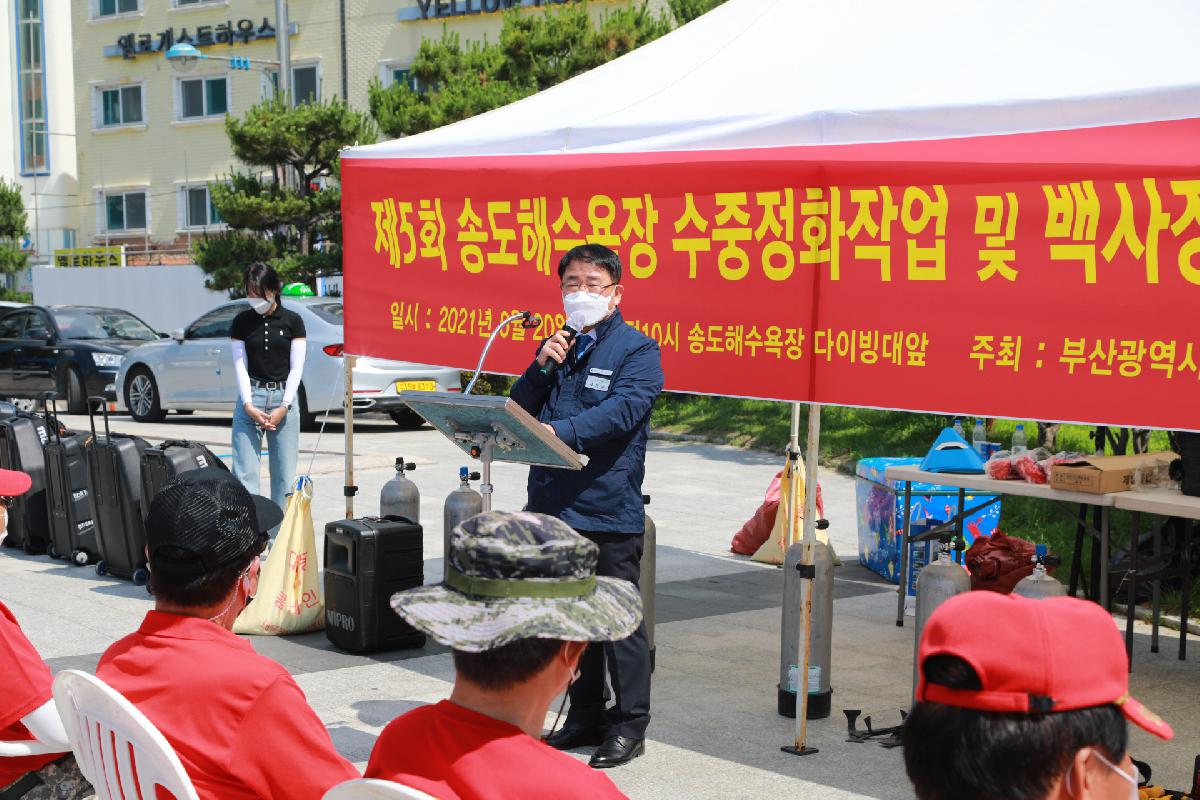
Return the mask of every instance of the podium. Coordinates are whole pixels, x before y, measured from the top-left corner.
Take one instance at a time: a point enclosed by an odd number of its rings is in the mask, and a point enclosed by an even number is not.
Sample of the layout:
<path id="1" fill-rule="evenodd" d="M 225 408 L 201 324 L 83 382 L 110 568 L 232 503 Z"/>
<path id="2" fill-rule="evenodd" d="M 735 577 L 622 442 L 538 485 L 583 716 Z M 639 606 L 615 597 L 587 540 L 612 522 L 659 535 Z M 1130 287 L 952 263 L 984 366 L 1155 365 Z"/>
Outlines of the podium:
<path id="1" fill-rule="evenodd" d="M 510 398 L 497 396 L 476 396 L 444 392 L 404 391 L 398 396 L 412 409 L 467 454 L 481 461 L 483 511 L 492 511 L 491 463 L 496 460 L 580 471 L 586 464 L 586 457 L 576 452 L 549 431 L 536 419 Z"/>

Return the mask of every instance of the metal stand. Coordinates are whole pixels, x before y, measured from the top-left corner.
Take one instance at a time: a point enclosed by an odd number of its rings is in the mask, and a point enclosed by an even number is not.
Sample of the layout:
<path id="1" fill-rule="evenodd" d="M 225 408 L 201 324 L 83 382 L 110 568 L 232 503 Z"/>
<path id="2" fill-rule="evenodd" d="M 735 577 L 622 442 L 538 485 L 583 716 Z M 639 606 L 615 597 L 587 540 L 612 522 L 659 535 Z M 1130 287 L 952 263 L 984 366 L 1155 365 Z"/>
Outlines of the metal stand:
<path id="1" fill-rule="evenodd" d="M 796 725 L 794 745 L 781 747 L 781 751 L 796 756 L 812 755 L 820 751 L 806 745 L 808 708 L 808 674 L 810 658 L 810 641 L 812 621 L 814 561 L 813 549 L 816 543 L 816 499 L 821 406 L 813 402 L 809 407 L 808 430 L 806 446 L 806 459 L 803 552 L 801 567 L 803 601 L 797 658 Z M 798 439 L 800 410 L 799 403 L 794 403 L 792 413 L 792 435 L 788 452 L 799 455 Z M 795 538 L 795 492 L 793 487 L 791 516 L 788 523 L 789 543 Z"/>
<path id="2" fill-rule="evenodd" d="M 576 470 L 582 469 L 587 460 L 544 428 L 538 421 L 510 398 L 494 396 L 466 396 L 456 393 L 410 391 L 401 393 L 400 397 L 417 413 L 471 457 L 481 460 L 481 481 L 482 511 L 493 511 L 492 464 L 494 460 Z"/>

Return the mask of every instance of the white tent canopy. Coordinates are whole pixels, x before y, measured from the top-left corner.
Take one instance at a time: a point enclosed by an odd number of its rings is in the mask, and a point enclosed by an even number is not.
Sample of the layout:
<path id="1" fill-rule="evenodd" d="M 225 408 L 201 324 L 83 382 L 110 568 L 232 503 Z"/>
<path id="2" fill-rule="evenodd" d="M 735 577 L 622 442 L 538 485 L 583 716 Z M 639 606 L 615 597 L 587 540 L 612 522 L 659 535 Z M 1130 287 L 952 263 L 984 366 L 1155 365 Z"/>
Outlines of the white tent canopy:
<path id="1" fill-rule="evenodd" d="M 1192 0 L 907 0 L 731 0 L 692 23 L 617 60 L 512 105 L 434 131 L 347 151 L 347 157 L 385 158 L 721 149 L 931 139 L 1158 121 L 1200 116 L 1200 61 L 1194 55 L 1200 32 L 1200 5 Z"/>

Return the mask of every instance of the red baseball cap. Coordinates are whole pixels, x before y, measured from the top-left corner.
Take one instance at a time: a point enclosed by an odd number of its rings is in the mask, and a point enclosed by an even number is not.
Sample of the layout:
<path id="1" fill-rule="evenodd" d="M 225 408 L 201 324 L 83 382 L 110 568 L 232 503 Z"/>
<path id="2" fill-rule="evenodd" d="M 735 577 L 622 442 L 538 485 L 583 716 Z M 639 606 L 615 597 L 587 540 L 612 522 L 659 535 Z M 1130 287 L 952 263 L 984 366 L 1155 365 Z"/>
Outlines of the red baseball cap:
<path id="1" fill-rule="evenodd" d="M 32 479 L 27 473 L 13 470 L 0 469 L 0 496 L 11 497 L 22 495 L 30 489 L 32 484 Z"/>
<path id="2" fill-rule="evenodd" d="M 1169 739 L 1175 735 L 1170 725 L 1129 695 L 1128 660 L 1123 640 L 1111 616 L 1096 603 L 1068 597 L 1033 599 L 987 591 L 973 591 L 954 596 L 936 609 L 924 627 L 918 652 L 919 674 L 916 700 L 984 711 L 1015 713 L 1051 713 L 1114 704 L 1120 708 L 1128 720 L 1160 738 Z M 982 690 L 966 690 L 925 683 L 924 660 L 935 655 L 957 656 L 972 666 L 982 682 Z"/>

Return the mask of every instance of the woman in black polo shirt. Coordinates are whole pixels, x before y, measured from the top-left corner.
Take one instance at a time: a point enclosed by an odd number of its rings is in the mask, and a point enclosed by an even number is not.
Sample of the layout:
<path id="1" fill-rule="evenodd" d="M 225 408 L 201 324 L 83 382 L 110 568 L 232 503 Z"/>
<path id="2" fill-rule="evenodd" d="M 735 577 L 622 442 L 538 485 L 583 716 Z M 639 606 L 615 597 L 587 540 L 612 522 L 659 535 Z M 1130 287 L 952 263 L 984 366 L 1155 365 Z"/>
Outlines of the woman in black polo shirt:
<path id="1" fill-rule="evenodd" d="M 296 472 L 299 444 L 299 412 L 295 404 L 306 353 L 306 332 L 301 316 L 280 304 L 281 282 L 275 270 L 264 263 L 255 263 L 247 270 L 244 287 L 252 306 L 235 317 L 230 331 L 240 400 L 234 411 L 232 445 L 234 474 L 252 494 L 259 494 L 260 453 L 264 433 L 267 439 L 272 501 L 283 508 Z"/>

